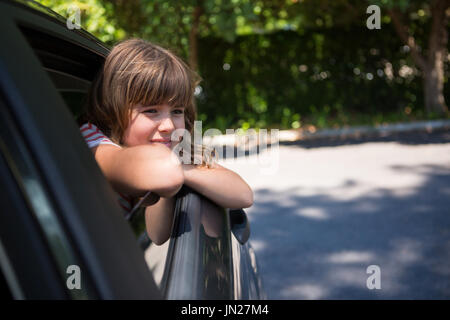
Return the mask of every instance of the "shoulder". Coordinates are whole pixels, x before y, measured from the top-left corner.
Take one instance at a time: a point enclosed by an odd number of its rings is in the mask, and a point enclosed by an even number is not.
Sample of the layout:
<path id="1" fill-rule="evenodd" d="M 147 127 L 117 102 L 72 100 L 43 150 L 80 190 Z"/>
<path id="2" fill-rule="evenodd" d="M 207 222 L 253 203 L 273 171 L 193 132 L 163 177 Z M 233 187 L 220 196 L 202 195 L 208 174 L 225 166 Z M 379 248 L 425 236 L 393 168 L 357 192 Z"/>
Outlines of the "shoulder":
<path id="1" fill-rule="evenodd" d="M 107 144 L 115 146 L 121 148 L 121 147 L 113 142 L 101 131 L 100 131 L 98 127 L 91 123 L 85 123 L 80 127 L 80 131 L 83 137 L 90 148 L 95 148 L 102 144 Z"/>

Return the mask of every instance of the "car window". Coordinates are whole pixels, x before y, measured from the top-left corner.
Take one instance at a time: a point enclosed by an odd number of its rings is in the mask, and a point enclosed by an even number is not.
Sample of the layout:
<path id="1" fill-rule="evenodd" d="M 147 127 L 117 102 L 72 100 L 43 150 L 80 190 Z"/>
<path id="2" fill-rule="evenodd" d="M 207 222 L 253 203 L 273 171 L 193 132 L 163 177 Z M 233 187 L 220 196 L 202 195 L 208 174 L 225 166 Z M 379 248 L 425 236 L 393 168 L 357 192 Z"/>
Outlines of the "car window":
<path id="1" fill-rule="evenodd" d="M 171 252 L 174 262 L 168 265 L 170 278 L 167 284 L 165 296 L 169 299 L 210 299 L 225 300 L 232 299 L 234 294 L 233 285 L 233 276 L 231 252 L 231 246 L 229 216 L 226 209 L 220 207 L 207 198 L 202 196 L 187 186 L 183 186 L 178 194 L 175 207 L 174 226 L 175 231 L 169 247 L 173 248 Z"/>
<path id="2" fill-rule="evenodd" d="M 132 215 L 129 221 L 140 247 L 143 251 L 145 260 L 149 268 L 152 272 L 156 283 L 160 289 L 164 289 L 165 283 L 163 280 L 166 280 L 165 275 L 167 272 L 166 268 L 168 259 L 167 259 L 169 250 L 170 238 L 164 243 L 160 245 L 154 244 L 148 236 L 145 225 L 145 208 L 139 208 L 136 213 Z"/>
<path id="3" fill-rule="evenodd" d="M 84 111 L 85 106 L 88 93 L 91 82 L 84 79 L 79 78 L 73 75 L 63 72 L 55 70 L 49 68 L 45 68 L 45 69 L 51 78 L 53 83 L 73 115 L 77 119 L 81 116 Z"/>
<path id="4" fill-rule="evenodd" d="M 9 171 L 13 174 L 15 182 L 19 187 L 23 198 L 29 209 L 30 213 L 35 219 L 39 225 L 46 240 L 46 244 L 52 255 L 62 283 L 66 282 L 68 266 L 73 265 L 81 266 L 82 264 L 79 259 L 66 231 L 59 219 L 57 214 L 57 210 L 49 194 L 46 186 L 19 129 L 16 127 L 14 119 L 10 114 L 6 107 L 6 103 L 0 100 L 0 155 L 5 158 Z M 69 295 L 73 298 L 78 299 L 86 299 L 95 295 L 89 282 L 87 277 L 83 277 L 80 290 L 67 290 Z"/>
<path id="5" fill-rule="evenodd" d="M 3 297 L 9 300 L 13 299 L 13 296 L 10 287 L 14 286 L 14 283 L 7 283 L 5 274 L 9 273 L 11 272 L 8 272 L 10 268 L 10 264 L 7 257 L 5 250 L 4 251 L 1 241 L 0 244 L 0 291 L 1 297 Z M 7 279 L 11 282 L 15 282 L 10 279 Z M 12 278 L 11 274 L 8 278 Z"/>
<path id="6" fill-rule="evenodd" d="M 56 89 L 61 96 L 74 117 L 74 121 L 78 120 L 85 110 L 88 93 L 92 82 L 103 62 L 96 54 L 88 52 L 83 48 L 56 38 L 41 33 L 34 30 L 24 28 L 22 30 L 32 48 L 33 48 L 43 67 L 51 79 Z M 128 221 L 136 237 L 136 241 L 142 250 L 144 258 L 150 270 L 154 277 L 155 282 L 161 287 L 169 248 L 169 240 L 163 244 L 158 246 L 151 242 L 146 233 L 145 228 L 145 217 L 143 213 L 144 209 L 142 207 L 133 217 L 130 221 Z M 45 46 L 44 42 L 51 43 L 51 46 Z"/>
<path id="7" fill-rule="evenodd" d="M 102 64 L 103 57 L 75 44 L 27 27 L 19 27 L 37 56 L 43 68 L 50 77 L 55 87 L 76 119 L 83 113 L 89 89 L 92 81 Z"/>

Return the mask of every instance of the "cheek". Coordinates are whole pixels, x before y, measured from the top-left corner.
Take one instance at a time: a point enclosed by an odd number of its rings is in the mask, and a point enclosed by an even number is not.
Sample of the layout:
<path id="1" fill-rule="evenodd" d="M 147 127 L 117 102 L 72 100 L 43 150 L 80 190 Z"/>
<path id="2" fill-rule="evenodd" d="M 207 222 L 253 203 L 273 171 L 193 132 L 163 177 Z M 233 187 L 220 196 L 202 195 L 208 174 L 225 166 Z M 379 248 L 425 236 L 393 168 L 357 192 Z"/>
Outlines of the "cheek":
<path id="1" fill-rule="evenodd" d="M 179 117 L 181 118 L 178 118 L 174 120 L 173 120 L 175 128 L 178 129 L 185 129 L 185 121 L 184 117 Z"/>
<path id="2" fill-rule="evenodd" d="M 130 147 L 134 146 L 139 144 L 139 136 L 135 129 L 137 128 L 129 127 L 125 133 L 123 141 L 125 146 Z"/>
<path id="3" fill-rule="evenodd" d="M 127 134 L 125 140 L 128 146 L 132 146 L 139 145 L 147 143 L 149 138 L 153 135 L 156 130 L 156 124 L 149 119 L 139 119 L 133 122 L 127 130 L 126 132 Z"/>
<path id="4" fill-rule="evenodd" d="M 145 119 L 145 121 L 142 121 L 139 126 L 138 125 L 135 129 L 135 135 L 138 140 L 142 142 L 140 143 L 145 143 L 149 138 L 150 137 L 154 135 L 154 134 L 157 130 L 157 126 L 154 121 L 148 120 L 150 119 Z"/>

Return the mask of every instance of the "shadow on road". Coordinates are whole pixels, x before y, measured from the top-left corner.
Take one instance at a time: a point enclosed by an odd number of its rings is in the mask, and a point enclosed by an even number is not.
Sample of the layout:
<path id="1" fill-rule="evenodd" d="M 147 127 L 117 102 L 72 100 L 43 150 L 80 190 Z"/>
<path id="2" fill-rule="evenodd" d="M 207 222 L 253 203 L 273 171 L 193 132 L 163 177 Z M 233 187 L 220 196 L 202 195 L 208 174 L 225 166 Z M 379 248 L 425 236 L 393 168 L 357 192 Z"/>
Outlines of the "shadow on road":
<path id="1" fill-rule="evenodd" d="M 412 145 L 439 144 L 450 143 L 450 130 L 446 129 L 439 129 L 429 133 L 425 132 L 414 131 L 385 134 L 381 134 L 363 135 L 359 137 L 334 137 L 312 138 L 297 141 L 287 142 L 279 142 L 279 146 L 292 146 L 307 149 L 326 147 L 337 147 L 347 145 L 356 145 L 371 142 L 396 142 L 400 144 Z M 261 144 L 246 148 L 242 147 L 231 147 L 216 145 L 210 145 L 211 148 L 215 148 L 219 158 L 225 160 L 232 158 L 236 159 L 244 157 L 259 155 L 265 152 L 272 152 L 274 145 L 270 144 Z"/>
<path id="2" fill-rule="evenodd" d="M 278 193 L 265 189 L 255 190 L 255 205 L 248 210 L 252 228 L 251 242 L 257 253 L 267 293 L 270 299 L 450 299 L 450 175 L 449 166 L 424 165 L 420 166 L 394 166 L 393 170 L 406 172 L 413 171 L 424 176 L 425 181 L 419 188 L 403 194 L 387 189 L 374 189 L 369 193 L 354 200 L 335 199 L 325 193 L 306 196 L 295 195 L 298 189 Z M 381 270 L 381 290 L 369 290 L 365 284 L 369 275 L 365 272 L 369 265 L 378 265 Z M 357 187 L 358 181 L 347 181 L 339 189 Z"/>
<path id="3" fill-rule="evenodd" d="M 401 132 L 386 134 L 376 134 L 357 137 L 350 137 L 342 138 L 338 137 L 332 138 L 331 137 L 325 138 L 314 138 L 291 142 L 280 142 L 280 145 L 292 146 L 296 146 L 308 149 L 312 148 L 329 147 L 336 147 L 346 145 L 352 145 L 370 142 L 396 142 L 402 144 L 410 145 L 433 144 L 450 143 L 450 130 L 446 129 L 441 130 L 436 130 L 430 133 L 417 131 L 407 132 Z"/>

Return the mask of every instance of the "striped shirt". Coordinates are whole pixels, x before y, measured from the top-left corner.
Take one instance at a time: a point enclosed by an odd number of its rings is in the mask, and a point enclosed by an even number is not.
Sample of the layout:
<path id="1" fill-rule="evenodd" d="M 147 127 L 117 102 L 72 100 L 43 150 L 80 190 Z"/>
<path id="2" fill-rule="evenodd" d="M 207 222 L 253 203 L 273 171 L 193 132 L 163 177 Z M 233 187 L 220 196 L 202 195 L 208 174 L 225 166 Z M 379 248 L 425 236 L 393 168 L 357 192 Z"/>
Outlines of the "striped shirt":
<path id="1" fill-rule="evenodd" d="M 87 144 L 89 148 L 94 148 L 102 144 L 107 144 L 116 146 L 122 149 L 122 147 L 114 143 L 105 135 L 94 125 L 90 123 L 84 123 L 80 128 L 81 133 Z M 132 211 L 135 201 L 132 197 L 119 192 L 117 192 L 119 205 L 124 209 L 127 214 Z"/>

